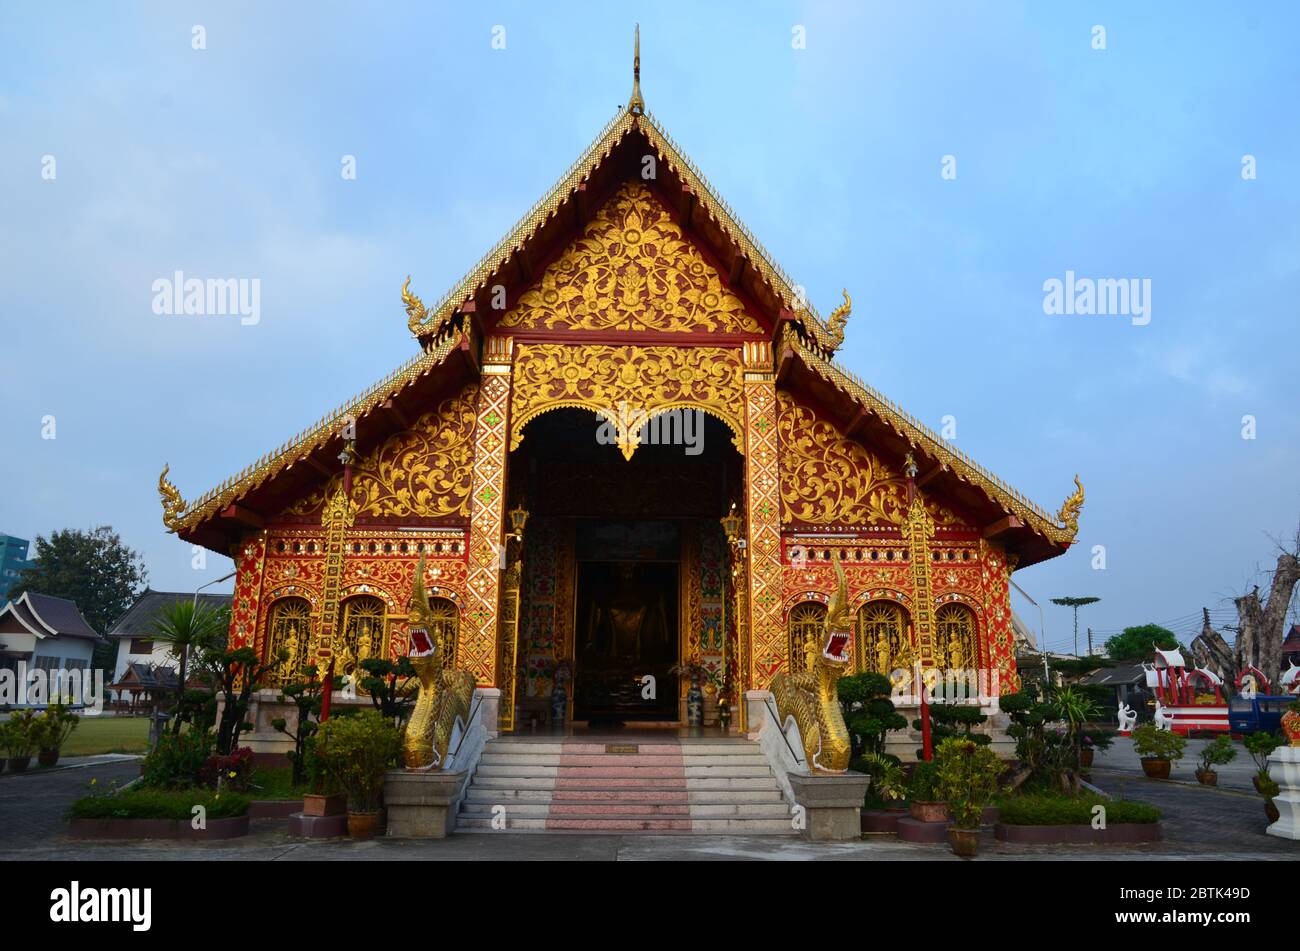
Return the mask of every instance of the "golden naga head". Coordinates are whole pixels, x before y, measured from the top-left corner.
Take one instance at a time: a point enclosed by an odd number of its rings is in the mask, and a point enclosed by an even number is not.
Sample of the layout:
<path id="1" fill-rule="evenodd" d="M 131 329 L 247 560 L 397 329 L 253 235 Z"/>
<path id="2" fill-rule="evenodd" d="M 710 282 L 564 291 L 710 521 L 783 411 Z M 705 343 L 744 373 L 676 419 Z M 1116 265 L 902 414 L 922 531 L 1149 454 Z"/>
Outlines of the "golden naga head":
<path id="1" fill-rule="evenodd" d="M 1077 535 L 1079 524 L 1079 517 L 1085 498 L 1085 492 L 1077 473 L 1073 479 L 1077 490 L 1065 500 L 1056 516 L 1056 522 L 1064 527 L 1072 536 Z"/>
<path id="2" fill-rule="evenodd" d="M 408 327 L 412 333 L 418 335 L 421 331 L 422 325 L 428 320 L 428 313 L 420 297 L 409 291 L 412 276 L 408 275 L 402 287 L 402 298 L 408 317 Z"/>
<path id="3" fill-rule="evenodd" d="M 410 640 L 409 656 L 416 667 L 421 666 L 417 662 L 426 658 L 436 658 L 442 646 L 437 642 L 436 628 L 433 622 L 433 615 L 424 586 L 425 556 L 421 551 L 414 578 L 410 610 L 409 636 Z"/>
<path id="4" fill-rule="evenodd" d="M 168 530 L 173 533 L 178 529 L 187 506 L 180 492 L 167 478 L 169 471 L 169 464 L 165 464 L 158 481 L 158 490 L 163 509 L 163 523 Z"/>
<path id="5" fill-rule="evenodd" d="M 837 549 L 832 551 L 832 561 L 837 581 L 836 591 L 830 603 L 825 623 L 825 637 L 821 655 L 822 661 L 839 666 L 849 664 L 848 647 L 851 635 L 852 622 L 849 603 L 846 574 Z"/>
<path id="6" fill-rule="evenodd" d="M 852 302 L 847 289 L 843 289 L 843 303 L 835 308 L 827 318 L 827 328 L 829 332 L 831 351 L 836 350 L 843 343 L 847 321 L 851 314 Z"/>

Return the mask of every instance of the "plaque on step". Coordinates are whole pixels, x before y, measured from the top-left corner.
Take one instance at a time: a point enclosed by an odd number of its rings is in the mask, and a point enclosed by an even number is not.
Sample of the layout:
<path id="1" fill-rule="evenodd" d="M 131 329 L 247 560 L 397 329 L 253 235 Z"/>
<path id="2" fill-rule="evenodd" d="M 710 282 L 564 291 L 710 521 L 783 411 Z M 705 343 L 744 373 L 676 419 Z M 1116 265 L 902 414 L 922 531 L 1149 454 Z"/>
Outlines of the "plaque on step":
<path id="1" fill-rule="evenodd" d="M 607 744 L 604 751 L 608 754 L 627 755 L 633 755 L 637 754 L 639 750 L 639 746 L 635 744 Z"/>

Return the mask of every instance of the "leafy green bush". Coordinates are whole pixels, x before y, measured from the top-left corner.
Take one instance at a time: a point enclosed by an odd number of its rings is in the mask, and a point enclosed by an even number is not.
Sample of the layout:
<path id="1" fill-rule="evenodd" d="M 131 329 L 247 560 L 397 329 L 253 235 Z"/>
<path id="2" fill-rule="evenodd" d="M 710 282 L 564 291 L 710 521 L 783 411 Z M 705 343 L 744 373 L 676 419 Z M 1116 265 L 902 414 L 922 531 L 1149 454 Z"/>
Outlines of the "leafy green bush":
<path id="1" fill-rule="evenodd" d="M 1258 731 L 1246 737 L 1243 743 L 1261 773 L 1268 773 L 1268 759 L 1272 752 L 1282 745 L 1282 740 L 1270 732 L 1264 731 Z"/>
<path id="2" fill-rule="evenodd" d="M 1180 760 L 1184 756 L 1186 747 L 1186 737 L 1169 730 L 1162 730 L 1153 723 L 1145 723 L 1133 730 L 1132 735 L 1134 749 L 1142 759 L 1166 759 L 1172 761 Z"/>
<path id="3" fill-rule="evenodd" d="M 930 802 L 939 800 L 938 775 L 934 762 L 921 760 L 915 763 L 906 785 L 908 801 Z"/>
<path id="4" fill-rule="evenodd" d="M 1220 736 L 1205 746 L 1199 755 L 1199 769 L 1203 772 L 1212 770 L 1214 765 L 1223 765 L 1232 761 L 1236 757 L 1237 752 L 1230 737 L 1226 736 Z"/>
<path id="5" fill-rule="evenodd" d="M 879 809 L 898 804 L 906 795 L 906 779 L 902 766 L 896 757 L 884 754 L 868 753 L 852 761 L 850 767 L 854 771 L 866 774 L 870 777 L 870 783 L 864 797 L 864 808 Z"/>
<path id="6" fill-rule="evenodd" d="M 1084 794 L 1076 797 L 1048 794 L 1008 796 L 1001 804 L 1000 821 L 1005 824 L 1024 825 L 1089 825 L 1093 820 L 1092 808 L 1099 804 L 1105 807 L 1106 824 L 1140 824 L 1158 822 L 1162 816 L 1160 810 L 1146 803 L 1127 800 L 1108 800 L 1094 794 Z"/>
<path id="7" fill-rule="evenodd" d="M 973 829 L 979 826 L 983 809 L 997 790 L 999 778 L 1005 768 L 991 750 L 966 738 L 949 738 L 938 745 L 934 760 L 940 797 L 948 802 L 955 826 L 962 829 Z"/>
<path id="8" fill-rule="evenodd" d="M 841 678 L 837 684 L 837 695 L 851 739 L 853 759 L 883 753 L 888 732 L 905 728 L 907 719 L 898 714 L 891 699 L 892 685 L 887 676 L 873 672 L 865 672 Z"/>
<path id="9" fill-rule="evenodd" d="M 39 749 L 46 750 L 57 750 L 61 748 L 78 724 L 80 717 L 71 713 L 64 704 L 54 703 L 49 705 L 42 715 L 34 720 L 32 725 L 33 739 Z"/>
<path id="10" fill-rule="evenodd" d="M 160 737 L 156 746 L 144 757 L 142 773 L 142 785 L 154 789 L 182 789 L 198 785 L 205 762 L 213 751 L 214 739 L 211 733 L 191 729 L 176 735 L 166 734 Z"/>
<path id="11" fill-rule="evenodd" d="M 246 796 L 226 793 L 220 794 L 207 790 L 161 790 L 135 787 L 111 796 L 89 796 L 76 800 L 69 809 L 68 817 L 76 819 L 127 818 L 132 819 L 170 819 L 187 821 L 193 818 L 193 806 L 203 806 L 208 820 L 245 815 L 251 800 Z"/>
<path id="12" fill-rule="evenodd" d="M 372 709 L 351 716 L 331 718 L 320 726 L 313 743 L 315 755 L 319 757 L 325 771 L 339 786 L 346 796 L 349 810 L 355 812 L 372 812 L 380 809 L 385 772 L 398 765 L 401 748 L 400 734 L 391 722 Z"/>
<path id="13" fill-rule="evenodd" d="M 40 731 L 39 722 L 35 711 L 27 709 L 12 713 L 8 721 L 0 725 L 0 746 L 8 758 L 21 759 L 30 757 L 37 748 Z"/>

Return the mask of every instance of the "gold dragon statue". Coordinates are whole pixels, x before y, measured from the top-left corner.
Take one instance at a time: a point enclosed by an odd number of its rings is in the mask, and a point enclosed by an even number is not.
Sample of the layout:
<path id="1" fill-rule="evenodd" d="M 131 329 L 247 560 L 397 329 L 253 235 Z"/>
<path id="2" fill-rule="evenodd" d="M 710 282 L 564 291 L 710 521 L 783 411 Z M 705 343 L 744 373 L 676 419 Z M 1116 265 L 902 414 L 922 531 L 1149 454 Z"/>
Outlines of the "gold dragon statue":
<path id="1" fill-rule="evenodd" d="M 832 352 L 836 351 L 843 344 L 846 324 L 851 313 L 852 304 L 846 288 L 842 290 L 844 302 L 833 310 L 826 320 L 829 336 L 829 347 Z"/>
<path id="2" fill-rule="evenodd" d="M 444 668 L 443 653 L 445 648 L 424 588 L 424 557 L 422 553 L 416 570 L 411 604 L 410 649 L 409 657 L 420 682 L 418 695 L 403 736 L 403 757 L 405 768 L 413 770 L 438 769 L 445 760 L 456 720 L 467 721 L 475 684 L 474 676 L 466 671 Z"/>
<path id="3" fill-rule="evenodd" d="M 166 528 L 171 532 L 175 532 L 180 523 L 187 506 L 179 490 L 167 478 L 169 471 L 169 464 L 165 464 L 158 481 L 158 490 L 163 509 L 163 521 Z"/>
<path id="4" fill-rule="evenodd" d="M 1079 517 L 1085 498 L 1084 489 L 1077 473 L 1073 479 L 1077 490 L 1065 500 L 1056 516 L 1057 523 L 1062 525 L 1073 535 L 1077 535 L 1079 524 Z"/>
<path id="5" fill-rule="evenodd" d="M 828 610 L 820 646 L 810 637 L 804 646 L 807 659 L 804 672 L 780 672 L 772 679 L 771 690 L 776 702 L 779 720 L 783 725 L 791 715 L 798 725 L 807 763 L 811 769 L 824 772 L 844 772 L 849 764 L 851 749 L 850 738 L 837 697 L 837 683 L 851 665 L 848 653 L 851 625 L 846 577 L 838 551 L 834 551 L 833 560 L 837 581 L 837 590 Z"/>

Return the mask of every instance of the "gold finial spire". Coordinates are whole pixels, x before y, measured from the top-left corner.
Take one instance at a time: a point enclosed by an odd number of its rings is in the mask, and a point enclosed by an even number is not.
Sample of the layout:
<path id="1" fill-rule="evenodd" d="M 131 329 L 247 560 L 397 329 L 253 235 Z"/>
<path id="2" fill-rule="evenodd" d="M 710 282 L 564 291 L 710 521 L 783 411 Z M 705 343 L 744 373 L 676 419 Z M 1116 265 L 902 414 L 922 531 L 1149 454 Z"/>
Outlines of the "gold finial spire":
<path id="1" fill-rule="evenodd" d="M 639 24 L 637 24 L 635 32 L 634 51 L 634 83 L 631 97 L 628 104 L 628 110 L 634 114 L 640 115 L 645 113 L 645 103 L 641 93 L 639 81 L 640 77 L 639 32 Z"/>

